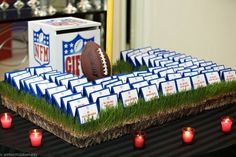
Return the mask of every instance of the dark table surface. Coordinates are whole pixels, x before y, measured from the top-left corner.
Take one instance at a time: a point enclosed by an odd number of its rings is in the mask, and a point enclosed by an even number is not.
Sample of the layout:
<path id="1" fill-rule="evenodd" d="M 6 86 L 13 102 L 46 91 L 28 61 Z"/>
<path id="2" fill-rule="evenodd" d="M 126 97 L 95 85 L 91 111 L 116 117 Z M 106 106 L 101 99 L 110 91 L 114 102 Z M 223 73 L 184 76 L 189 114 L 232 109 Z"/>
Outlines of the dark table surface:
<path id="1" fill-rule="evenodd" d="M 57 156 L 55 157 L 64 156 L 77 156 L 96 157 L 101 156 L 105 157 L 112 156 L 112 157 L 121 156 L 129 157 L 134 156 L 151 156 L 155 157 L 170 156 L 182 156 L 180 157 L 189 156 L 236 156 L 236 129 L 233 125 L 233 131 L 229 134 L 223 134 L 220 129 L 220 117 L 224 115 L 229 115 L 236 119 L 236 105 L 231 105 L 213 110 L 204 112 L 200 114 L 171 122 L 162 126 L 150 128 L 146 130 L 147 139 L 145 149 L 141 150 L 134 150 L 132 143 L 132 135 L 127 135 L 118 139 L 103 143 L 98 145 L 83 149 L 79 149 L 71 145 L 59 138 L 48 132 L 43 129 L 43 145 L 39 148 L 34 148 L 30 146 L 28 135 L 29 130 L 33 128 L 39 128 L 30 122 L 22 118 L 16 113 L 10 111 L 0 104 L 0 113 L 7 111 L 13 113 L 13 121 L 12 128 L 7 130 L 0 128 L 0 157 L 5 155 L 10 156 Z M 183 145 L 181 139 L 181 127 L 190 126 L 195 128 L 196 136 L 194 143 L 190 145 Z"/>

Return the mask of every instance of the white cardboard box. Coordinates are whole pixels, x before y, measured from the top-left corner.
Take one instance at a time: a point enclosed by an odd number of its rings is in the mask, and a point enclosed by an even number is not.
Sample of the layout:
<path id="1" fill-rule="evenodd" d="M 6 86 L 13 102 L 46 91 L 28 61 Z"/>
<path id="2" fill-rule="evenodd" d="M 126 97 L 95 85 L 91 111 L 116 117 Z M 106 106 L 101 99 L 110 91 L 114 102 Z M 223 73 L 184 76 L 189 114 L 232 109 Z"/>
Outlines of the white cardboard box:
<path id="1" fill-rule="evenodd" d="M 51 19 L 41 20 L 32 21 L 28 22 L 29 56 L 29 66 L 47 65 L 51 66 L 55 69 L 68 73 L 71 73 L 80 76 L 84 75 L 81 68 L 80 57 L 83 49 L 85 45 L 88 41 L 93 41 L 100 45 L 100 28 L 99 30 L 100 23 L 82 19 L 71 17 L 64 17 L 62 18 L 55 18 Z"/>

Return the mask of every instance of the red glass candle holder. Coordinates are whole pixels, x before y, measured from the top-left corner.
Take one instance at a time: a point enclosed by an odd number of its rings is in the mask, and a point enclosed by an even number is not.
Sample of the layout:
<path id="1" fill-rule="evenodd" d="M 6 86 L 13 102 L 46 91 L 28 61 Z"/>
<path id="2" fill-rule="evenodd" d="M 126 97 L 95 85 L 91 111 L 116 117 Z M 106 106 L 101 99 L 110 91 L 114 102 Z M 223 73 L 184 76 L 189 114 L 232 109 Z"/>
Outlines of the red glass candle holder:
<path id="1" fill-rule="evenodd" d="M 40 147 L 42 143 L 43 133 L 42 135 L 42 130 L 38 129 L 32 129 L 32 131 L 31 129 L 29 133 L 29 137 L 31 144 L 31 146 L 36 147 Z"/>
<path id="2" fill-rule="evenodd" d="M 0 114 L 2 115 L 0 116 L 2 128 L 7 129 L 11 128 L 12 122 L 12 115 L 9 113 L 2 113 L 4 114 Z"/>
<path id="3" fill-rule="evenodd" d="M 190 127 L 186 127 L 182 129 L 182 139 L 183 143 L 187 144 L 191 144 L 193 142 L 195 135 L 195 129 Z"/>
<path id="4" fill-rule="evenodd" d="M 221 128 L 222 132 L 227 133 L 231 132 L 233 123 L 233 119 L 229 116 L 224 116 L 222 117 L 221 118 Z"/>
<path id="5" fill-rule="evenodd" d="M 146 139 L 145 132 L 143 131 L 135 131 L 133 137 L 133 143 L 134 149 L 143 149 L 145 146 L 145 139 L 146 141 L 145 137 Z"/>

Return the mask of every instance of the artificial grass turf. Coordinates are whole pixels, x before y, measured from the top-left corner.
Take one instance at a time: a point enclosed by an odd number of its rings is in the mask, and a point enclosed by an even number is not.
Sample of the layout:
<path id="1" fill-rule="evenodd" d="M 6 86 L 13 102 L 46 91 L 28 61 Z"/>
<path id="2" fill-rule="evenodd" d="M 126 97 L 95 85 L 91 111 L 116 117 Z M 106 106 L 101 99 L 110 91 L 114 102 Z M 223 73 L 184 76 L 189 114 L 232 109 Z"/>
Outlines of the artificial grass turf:
<path id="1" fill-rule="evenodd" d="M 130 73 L 133 71 L 140 70 L 145 70 L 148 68 L 145 66 L 141 66 L 135 67 L 128 62 L 125 62 L 121 60 L 118 60 L 112 67 L 113 74 L 117 74 Z"/>
<path id="2" fill-rule="evenodd" d="M 209 85 L 206 87 L 193 90 L 187 92 L 183 92 L 167 96 L 162 96 L 160 92 L 160 98 L 151 100 L 152 101 L 146 102 L 140 98 L 137 104 L 124 108 L 120 102 L 117 108 L 110 108 L 104 111 L 100 112 L 99 119 L 93 120 L 83 125 L 78 124 L 77 116 L 75 119 L 65 113 L 61 112 L 61 110 L 47 102 L 44 98 L 40 99 L 29 94 L 27 94 L 23 91 L 18 92 L 16 89 L 9 84 L 5 82 L 0 82 L 0 94 L 7 97 L 11 100 L 17 103 L 24 105 L 48 120 L 77 135 L 85 135 L 94 134 L 98 132 L 102 132 L 118 126 L 121 126 L 127 122 L 135 121 L 139 119 L 144 116 L 151 116 L 159 112 L 163 112 L 167 111 L 172 108 L 180 108 L 187 105 L 196 104 L 205 100 L 223 95 L 227 93 L 232 93 L 236 92 L 236 81 L 226 82 L 223 81 L 217 84 Z"/>
<path id="3" fill-rule="evenodd" d="M 146 102 L 140 98 L 137 104 L 124 108 L 123 109 L 122 105 L 120 101 L 117 108 L 110 108 L 104 111 L 100 112 L 99 119 L 90 121 L 83 125 L 78 124 L 78 116 L 75 119 L 63 112 L 61 110 L 47 102 L 44 98 L 40 99 L 24 92 L 25 91 L 18 91 L 13 87 L 9 84 L 5 82 L 0 82 L 0 95 L 7 97 L 12 101 L 26 106 L 26 107 L 39 114 L 46 119 L 77 135 L 88 135 L 95 134 L 98 132 L 102 132 L 124 124 L 130 122 L 136 121 L 143 117 L 150 116 L 159 112 L 163 112 L 167 111 L 172 108 L 180 108 L 187 105 L 196 104 L 205 100 L 223 95 L 229 93 L 236 92 L 236 81 L 226 82 L 222 81 L 221 83 L 210 85 L 206 87 L 193 90 L 187 92 L 183 92 L 167 96 L 164 96 L 159 92 L 160 98 L 151 100 L 152 101 Z M 130 63 L 122 61 L 117 61 L 113 66 L 113 74 L 129 73 L 136 70 L 145 70 L 148 69 L 144 66 L 137 67 L 133 67 Z"/>

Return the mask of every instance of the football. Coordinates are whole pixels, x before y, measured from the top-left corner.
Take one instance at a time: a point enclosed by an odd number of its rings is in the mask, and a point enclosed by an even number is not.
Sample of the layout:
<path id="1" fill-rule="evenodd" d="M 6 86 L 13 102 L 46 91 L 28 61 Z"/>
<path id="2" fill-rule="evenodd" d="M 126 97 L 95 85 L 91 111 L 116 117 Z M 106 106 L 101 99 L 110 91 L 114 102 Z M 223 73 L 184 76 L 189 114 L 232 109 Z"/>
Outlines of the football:
<path id="1" fill-rule="evenodd" d="M 105 77 L 110 75 L 111 73 L 111 67 L 109 59 L 105 51 L 97 44 L 93 42 L 88 42 L 85 46 L 81 56 L 81 64 L 82 70 L 85 76 L 88 80 L 93 81 L 97 79 Z"/>

